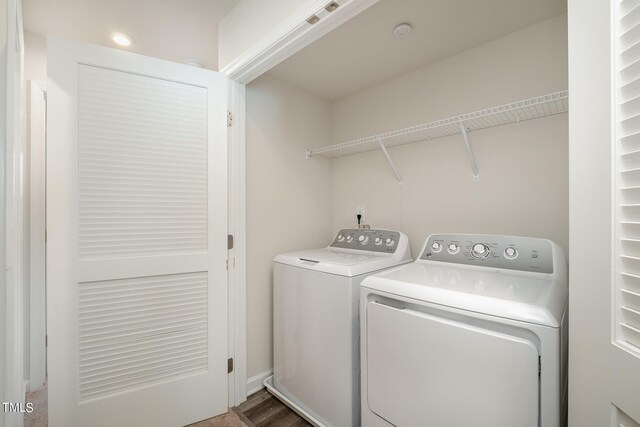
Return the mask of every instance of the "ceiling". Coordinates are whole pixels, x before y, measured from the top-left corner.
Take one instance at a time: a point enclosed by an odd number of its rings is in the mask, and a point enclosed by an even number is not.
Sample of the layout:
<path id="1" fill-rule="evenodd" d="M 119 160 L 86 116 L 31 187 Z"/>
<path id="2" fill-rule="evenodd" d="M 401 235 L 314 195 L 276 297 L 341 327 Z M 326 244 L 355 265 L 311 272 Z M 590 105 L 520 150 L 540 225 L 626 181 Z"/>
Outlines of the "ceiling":
<path id="1" fill-rule="evenodd" d="M 186 59 L 197 59 L 207 68 L 217 70 L 217 49 L 218 45 L 217 24 L 241 0 L 22 0 L 23 16 L 25 30 L 44 35 L 51 35 L 68 39 L 112 47 L 117 47 L 110 39 L 111 33 L 118 32 L 127 34 L 133 41 L 131 46 L 123 49 L 147 55 L 183 63 Z"/>
<path id="2" fill-rule="evenodd" d="M 272 69 L 269 73 L 279 79 L 329 100 L 334 100 L 427 65 L 560 14 L 566 12 L 566 0 L 382 0 L 373 6 Z M 393 36 L 393 30 L 399 23 L 410 23 L 413 28 L 412 34 L 404 39 Z"/>

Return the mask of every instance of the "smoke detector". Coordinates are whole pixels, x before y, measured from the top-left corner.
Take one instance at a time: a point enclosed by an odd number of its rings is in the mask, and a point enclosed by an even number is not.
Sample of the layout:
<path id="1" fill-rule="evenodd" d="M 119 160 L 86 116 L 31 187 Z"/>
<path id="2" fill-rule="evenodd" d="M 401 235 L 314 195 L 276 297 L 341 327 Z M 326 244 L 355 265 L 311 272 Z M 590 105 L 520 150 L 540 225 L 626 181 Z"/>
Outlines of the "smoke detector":
<path id="1" fill-rule="evenodd" d="M 412 27 L 410 24 L 406 23 L 401 23 L 394 28 L 393 32 L 395 36 L 401 38 L 406 37 L 410 35 L 412 31 Z"/>
<path id="2" fill-rule="evenodd" d="M 203 68 L 203 64 L 200 60 L 196 59 L 188 59 L 184 61 L 185 65 L 191 66 L 199 68 Z"/>

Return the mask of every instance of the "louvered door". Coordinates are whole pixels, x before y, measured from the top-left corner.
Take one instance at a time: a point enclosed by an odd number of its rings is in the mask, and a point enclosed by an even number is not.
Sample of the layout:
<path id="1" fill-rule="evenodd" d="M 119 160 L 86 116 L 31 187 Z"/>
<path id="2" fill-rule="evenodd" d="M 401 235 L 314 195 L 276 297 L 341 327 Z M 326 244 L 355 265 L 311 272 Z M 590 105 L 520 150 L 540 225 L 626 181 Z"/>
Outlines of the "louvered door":
<path id="1" fill-rule="evenodd" d="M 217 73 L 106 48 L 48 40 L 48 183 L 47 206 L 48 243 L 49 423 L 50 427 L 97 426 L 182 426 L 227 411 L 227 281 L 226 266 L 227 202 L 227 80 Z"/>
<path id="2" fill-rule="evenodd" d="M 640 0 L 613 1 L 614 31 L 614 65 L 615 147 L 615 175 L 614 179 L 616 204 L 615 210 L 614 281 L 612 315 L 612 328 L 613 334 L 610 351 L 610 363 L 611 383 L 608 387 L 611 391 L 613 426 L 640 427 L 640 340 Z"/>

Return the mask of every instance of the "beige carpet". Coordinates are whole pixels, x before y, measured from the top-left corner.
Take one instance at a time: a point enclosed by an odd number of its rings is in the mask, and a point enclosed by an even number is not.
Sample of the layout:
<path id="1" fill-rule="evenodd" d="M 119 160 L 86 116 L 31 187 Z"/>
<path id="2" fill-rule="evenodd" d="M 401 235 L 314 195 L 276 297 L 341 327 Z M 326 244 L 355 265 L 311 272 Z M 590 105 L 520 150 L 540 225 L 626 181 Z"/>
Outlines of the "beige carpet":
<path id="1" fill-rule="evenodd" d="M 25 427 L 48 427 L 48 391 L 46 387 L 43 389 L 27 394 L 26 401 L 34 404 L 34 412 L 25 414 Z M 190 425 L 189 427 L 248 427 L 234 411 L 230 411 L 219 416 Z"/>
<path id="2" fill-rule="evenodd" d="M 47 401 L 48 397 L 48 391 L 46 385 L 44 388 L 27 394 L 26 399 L 26 403 L 33 403 L 34 409 L 33 413 L 26 413 L 24 420 L 24 427 L 48 427 L 48 405 Z"/>

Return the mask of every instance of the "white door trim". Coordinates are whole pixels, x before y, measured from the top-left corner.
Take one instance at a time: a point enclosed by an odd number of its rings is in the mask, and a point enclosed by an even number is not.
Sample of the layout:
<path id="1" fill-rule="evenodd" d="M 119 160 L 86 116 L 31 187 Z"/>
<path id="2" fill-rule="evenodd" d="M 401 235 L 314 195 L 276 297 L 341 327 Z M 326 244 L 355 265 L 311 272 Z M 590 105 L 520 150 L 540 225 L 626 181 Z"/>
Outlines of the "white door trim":
<path id="1" fill-rule="evenodd" d="M 245 85 L 235 82 L 230 85 L 228 103 L 233 124 L 228 128 L 229 181 L 228 186 L 229 210 L 229 234 L 233 236 L 233 247 L 229 252 L 229 274 L 228 278 L 229 314 L 229 357 L 234 358 L 234 366 L 229 378 L 229 406 L 236 406 L 245 401 L 247 396 L 246 311 L 246 190 L 245 157 Z"/>
<path id="2" fill-rule="evenodd" d="M 329 0 L 309 0 L 293 14 L 223 68 L 221 72 L 232 80 L 246 84 L 318 39 L 352 18 L 380 0 L 338 0 L 339 7 L 332 12 L 328 12 L 325 8 L 330 2 Z M 307 19 L 315 15 L 321 20 L 314 24 L 307 23 Z"/>
<path id="3" fill-rule="evenodd" d="M 0 182 L 4 198 L 2 223 L 4 239 L 1 255 L 3 259 L 3 288 L 5 289 L 2 312 L 6 316 L 3 320 L 4 339 L 1 357 L 3 373 L 0 377 L 3 381 L 0 385 L 3 389 L 1 396 L 5 402 L 24 403 L 25 398 L 24 347 L 24 269 L 23 236 L 24 170 L 24 148 L 21 133 L 21 110 L 23 71 L 23 56 L 24 46 L 20 0 L 8 0 L 6 4 L 7 20 L 6 72 L 5 81 L 0 84 L 6 87 L 4 105 L 5 125 L 3 162 L 2 166 L 4 178 Z M 21 413 L 1 411 L 0 422 L 7 427 L 22 426 L 23 418 Z"/>
<path id="4" fill-rule="evenodd" d="M 29 352 L 29 391 L 39 390 L 46 382 L 46 243 L 45 239 L 46 225 L 45 217 L 46 189 L 46 83 L 31 80 L 27 84 L 27 137 L 30 153 L 29 159 L 30 165 L 30 173 L 29 188 L 30 193 L 29 226 L 30 235 L 29 260 L 30 281 L 29 286 L 30 321 Z"/>
<path id="5" fill-rule="evenodd" d="M 308 0 L 306 4 L 221 70 L 223 74 L 236 82 L 230 90 L 229 103 L 235 125 L 230 128 L 229 139 L 229 233 L 234 235 L 234 247 L 229 254 L 229 357 L 234 357 L 234 371 L 230 374 L 229 389 L 229 405 L 237 405 L 246 400 L 247 394 L 255 392 L 255 378 L 247 379 L 246 328 L 246 187 L 245 160 L 245 85 L 270 69 L 379 1 L 375 0 L 338 0 L 339 7 L 331 13 L 325 10 L 329 0 Z M 312 26 L 306 20 L 313 15 L 319 16 L 320 20 Z"/>

